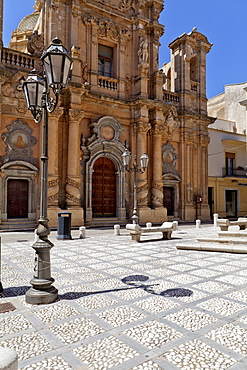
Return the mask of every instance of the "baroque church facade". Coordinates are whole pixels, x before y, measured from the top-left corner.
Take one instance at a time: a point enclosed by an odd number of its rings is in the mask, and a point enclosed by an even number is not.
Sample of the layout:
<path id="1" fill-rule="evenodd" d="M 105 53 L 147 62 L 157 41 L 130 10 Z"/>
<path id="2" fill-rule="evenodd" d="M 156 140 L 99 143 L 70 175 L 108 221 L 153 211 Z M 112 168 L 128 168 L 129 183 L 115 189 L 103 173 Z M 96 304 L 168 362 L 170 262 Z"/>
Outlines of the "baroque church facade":
<path id="1" fill-rule="evenodd" d="M 40 172 L 40 159 L 42 148 L 42 124 L 35 124 L 31 114 L 27 109 L 21 84 L 32 69 L 42 70 L 40 59 L 43 50 L 47 48 L 53 38 L 58 37 L 74 59 L 72 74 L 67 88 L 63 90 L 58 107 L 49 117 L 48 166 L 48 216 L 51 227 L 57 227 L 57 213 L 65 210 L 71 213 L 73 226 L 119 223 L 125 224 L 131 217 L 133 209 L 133 173 L 124 170 L 122 155 L 127 148 L 131 153 L 132 162 L 146 152 L 150 159 L 147 171 L 137 174 L 137 201 L 140 223 L 161 223 L 166 220 L 195 220 L 196 216 L 203 220 L 209 219 L 208 193 L 208 125 L 214 121 L 207 114 L 206 81 L 206 55 L 212 46 L 204 35 L 193 29 L 189 34 L 185 33 L 170 43 L 171 60 L 159 70 L 159 47 L 164 28 L 159 22 L 159 17 L 164 5 L 162 0 L 35 0 L 34 13 L 24 18 L 13 33 L 8 49 L 1 45 L 0 86 L 1 90 L 0 113 L 0 228 L 13 228 L 14 224 L 24 227 L 36 222 L 39 216 Z"/>

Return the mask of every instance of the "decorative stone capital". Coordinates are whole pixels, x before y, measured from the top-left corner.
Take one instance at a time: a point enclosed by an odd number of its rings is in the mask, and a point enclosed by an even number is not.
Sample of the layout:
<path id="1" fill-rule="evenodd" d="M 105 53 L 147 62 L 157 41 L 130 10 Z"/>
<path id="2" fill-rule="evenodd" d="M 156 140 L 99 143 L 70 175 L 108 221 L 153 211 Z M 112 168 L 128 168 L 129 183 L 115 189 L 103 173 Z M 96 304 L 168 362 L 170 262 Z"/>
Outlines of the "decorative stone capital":
<path id="1" fill-rule="evenodd" d="M 152 134 L 155 135 L 159 135 L 163 134 L 164 130 L 165 132 L 165 127 L 163 123 L 157 123 L 153 125 L 152 128 Z"/>
<path id="2" fill-rule="evenodd" d="M 141 122 L 136 122 L 134 125 L 134 131 L 137 133 L 146 133 L 150 130 L 151 126 L 151 124 L 147 122 L 143 122 L 143 121 Z"/>
<path id="3" fill-rule="evenodd" d="M 80 110 L 74 109 L 69 109 L 69 117 L 71 121 L 76 121 L 80 122 L 81 120 L 84 116 L 84 112 Z"/>

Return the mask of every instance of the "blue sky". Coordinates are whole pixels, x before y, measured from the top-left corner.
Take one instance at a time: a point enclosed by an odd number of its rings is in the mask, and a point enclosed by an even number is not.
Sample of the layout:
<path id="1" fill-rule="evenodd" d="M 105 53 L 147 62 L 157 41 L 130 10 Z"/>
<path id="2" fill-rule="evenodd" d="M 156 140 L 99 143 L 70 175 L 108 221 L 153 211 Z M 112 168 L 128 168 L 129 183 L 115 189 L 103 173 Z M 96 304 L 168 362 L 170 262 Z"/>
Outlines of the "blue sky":
<path id="1" fill-rule="evenodd" d="M 239 83 L 247 81 L 247 28 L 246 24 L 247 6 L 247 0 L 165 0 L 165 6 L 160 18 L 160 22 L 165 26 L 165 32 L 161 39 L 160 56 L 160 66 L 165 62 L 169 62 L 170 58 L 170 52 L 168 44 L 183 33 L 189 33 L 196 26 L 198 31 L 205 34 L 210 42 L 213 46 L 207 57 L 207 94 L 208 98 L 218 94 L 224 91 L 224 85 L 234 83 Z M 16 29 L 21 19 L 26 15 L 32 13 L 35 0 L 5 0 L 4 9 L 4 45 L 7 46 L 11 36 L 11 32 Z"/>

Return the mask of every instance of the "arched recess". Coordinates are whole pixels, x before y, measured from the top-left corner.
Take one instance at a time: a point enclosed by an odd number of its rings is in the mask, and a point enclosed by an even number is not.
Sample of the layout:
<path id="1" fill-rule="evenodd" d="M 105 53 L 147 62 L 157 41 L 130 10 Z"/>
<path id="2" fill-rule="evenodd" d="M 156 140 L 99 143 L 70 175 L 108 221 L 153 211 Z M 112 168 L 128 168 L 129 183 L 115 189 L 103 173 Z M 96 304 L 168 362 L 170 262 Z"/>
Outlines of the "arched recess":
<path id="1" fill-rule="evenodd" d="M 109 158 L 105 157 L 100 157 L 95 161 L 93 169 L 92 180 L 92 213 L 93 217 L 116 217 L 116 173 L 115 164 Z"/>
<path id="2" fill-rule="evenodd" d="M 103 142 L 102 144 L 102 148 L 88 161 L 86 165 L 86 172 L 87 176 L 86 187 L 86 221 L 89 221 L 93 219 L 93 203 L 92 199 L 93 195 L 93 176 L 95 164 L 99 159 L 105 158 L 111 161 L 115 168 L 115 216 L 120 220 L 126 220 L 126 211 L 124 201 L 124 183 L 125 179 L 124 172 L 121 160 L 123 151 L 119 153 L 119 149 L 114 147 L 110 148 L 109 144 L 103 148 Z M 115 148 L 115 154 L 113 151 Z"/>
<path id="3" fill-rule="evenodd" d="M 166 173 L 162 176 L 163 184 L 163 190 L 164 198 L 163 196 L 164 207 L 168 208 L 170 206 L 173 212 L 172 213 L 174 214 L 168 214 L 168 216 L 172 217 L 177 218 L 179 214 L 178 210 L 179 206 L 179 185 L 181 181 L 181 180 L 179 176 L 174 174 L 175 173 Z M 169 196 L 170 194 L 171 198 L 171 203 L 172 204 L 168 203 L 167 195 Z"/>
<path id="4" fill-rule="evenodd" d="M 37 176 L 38 169 L 33 165 L 24 161 L 11 161 L 1 166 L 0 177 L 0 190 L 1 198 L 0 203 L 1 221 L 8 221 L 14 218 L 21 219 L 25 218 L 29 221 L 36 221 L 38 215 L 36 214 L 37 210 L 38 195 Z M 16 212 L 9 203 L 14 201 L 13 197 L 14 195 L 18 201 L 18 194 L 14 194 L 15 191 L 20 191 L 20 196 L 23 198 L 22 201 L 27 203 L 23 206 L 27 208 L 23 212 L 17 207 L 21 208 L 21 203 L 16 204 Z M 27 197 L 25 201 L 25 196 Z"/>
<path id="5" fill-rule="evenodd" d="M 93 192 L 93 176 L 95 164 L 100 158 L 105 158 L 111 161 L 115 169 L 116 200 L 115 209 L 115 216 L 117 220 L 126 220 L 125 191 L 125 173 L 122 161 L 122 155 L 126 149 L 123 143 L 119 138 L 123 128 L 120 123 L 116 118 L 109 116 L 105 116 L 100 118 L 97 122 L 92 122 L 90 125 L 92 136 L 87 139 L 82 139 L 82 144 L 81 148 L 84 154 L 84 159 L 83 170 L 84 176 L 82 181 L 85 185 L 85 221 L 90 223 L 93 219 L 93 204 L 92 200 Z M 108 218 L 106 214 L 102 218 Z"/>

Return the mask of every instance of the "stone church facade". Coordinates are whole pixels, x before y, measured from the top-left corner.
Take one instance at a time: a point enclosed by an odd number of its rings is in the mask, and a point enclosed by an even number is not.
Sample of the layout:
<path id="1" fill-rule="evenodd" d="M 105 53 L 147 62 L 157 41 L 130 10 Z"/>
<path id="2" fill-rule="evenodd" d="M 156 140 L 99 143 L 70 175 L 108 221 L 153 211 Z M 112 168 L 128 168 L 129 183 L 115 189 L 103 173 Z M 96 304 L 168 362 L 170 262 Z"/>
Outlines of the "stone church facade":
<path id="1" fill-rule="evenodd" d="M 131 152 L 132 164 L 136 155 L 137 161 L 144 152 L 150 157 L 148 170 L 137 174 L 137 203 L 141 223 L 149 222 L 160 223 L 168 219 L 195 220 L 196 214 L 203 220 L 210 219 L 207 194 L 208 170 L 207 154 L 209 139 L 207 126 L 214 121 L 207 115 L 206 80 L 206 54 L 210 51 L 211 45 L 205 36 L 194 29 L 189 34 L 185 33 L 170 43 L 171 61 L 159 69 L 159 49 L 163 28 L 159 21 L 159 16 L 163 8 L 163 1 L 104 0 L 36 0 L 34 13 L 24 18 L 13 35 L 8 48 L 1 46 L 0 85 L 1 90 L 0 113 L 0 220 L 2 228 L 35 223 L 39 215 L 40 167 L 42 123 L 37 125 L 27 109 L 21 84 L 33 68 L 41 70 L 39 55 L 47 48 L 54 37 L 59 37 L 74 59 L 73 70 L 68 86 L 62 93 L 59 106 L 49 117 L 48 217 L 51 227 L 57 227 L 57 213 L 66 210 L 72 213 L 72 226 L 123 223 L 131 218 L 133 209 L 133 173 L 125 172 L 122 161 L 122 155 L 127 148 Z"/>

